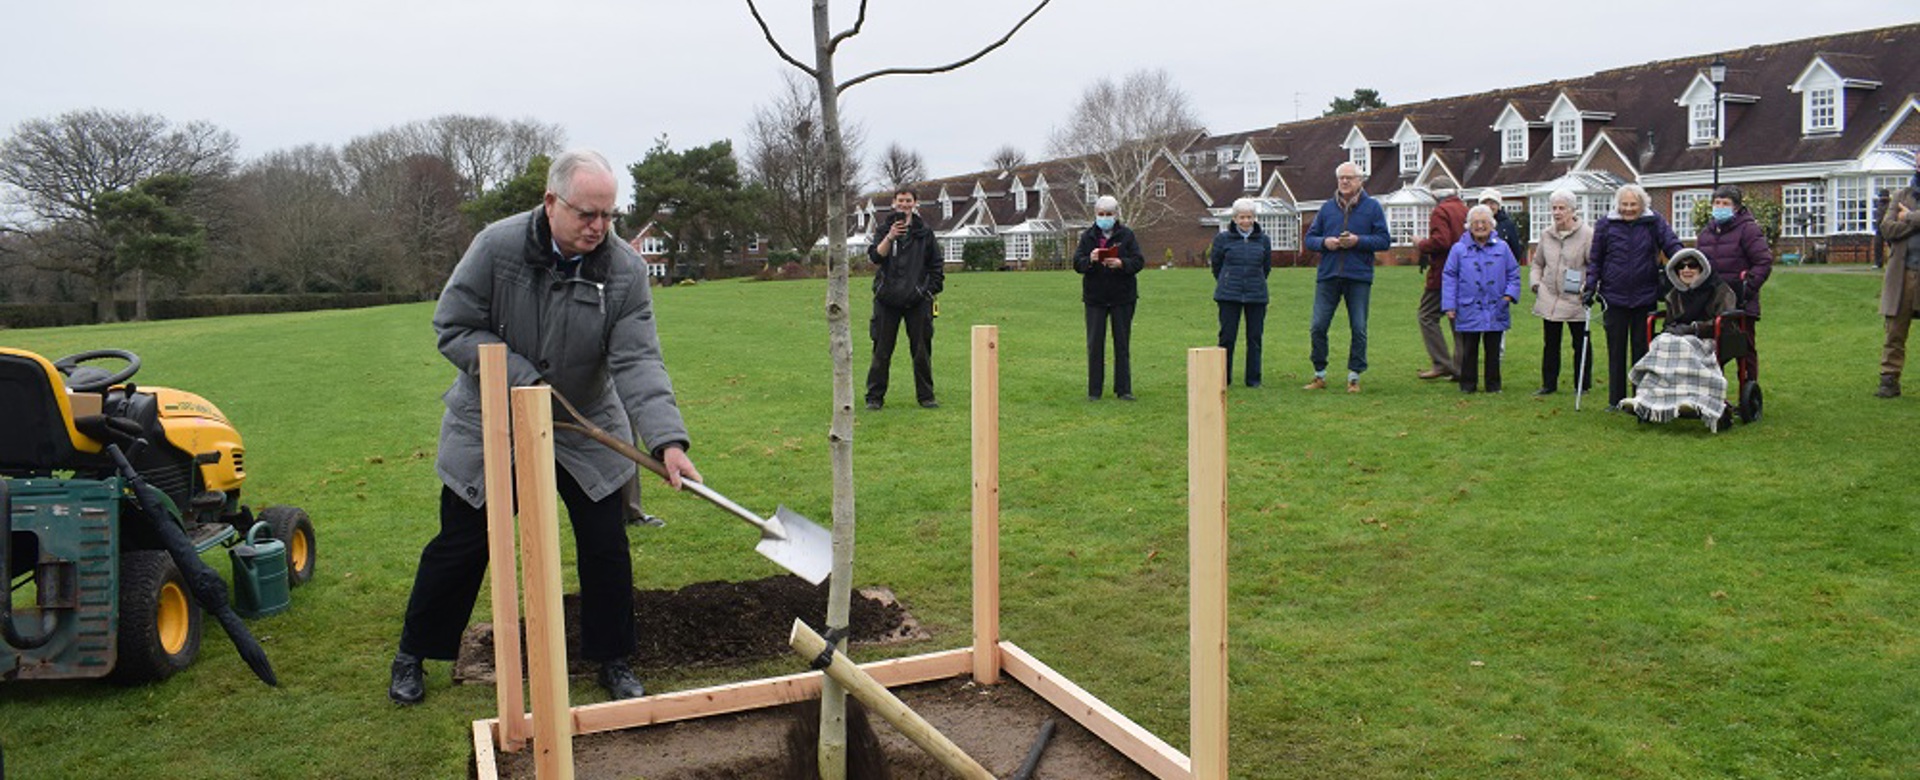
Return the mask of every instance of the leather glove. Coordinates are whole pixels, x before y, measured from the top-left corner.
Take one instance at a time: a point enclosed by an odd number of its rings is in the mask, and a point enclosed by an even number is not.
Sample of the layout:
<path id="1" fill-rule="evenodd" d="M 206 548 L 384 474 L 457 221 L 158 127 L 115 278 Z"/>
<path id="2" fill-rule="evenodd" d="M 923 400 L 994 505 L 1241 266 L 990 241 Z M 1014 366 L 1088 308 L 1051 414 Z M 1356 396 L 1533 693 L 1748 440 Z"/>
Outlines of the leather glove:
<path id="1" fill-rule="evenodd" d="M 1596 296 L 1596 290 L 1589 289 L 1583 292 L 1581 298 L 1583 307 L 1590 308 L 1593 306 Z"/>

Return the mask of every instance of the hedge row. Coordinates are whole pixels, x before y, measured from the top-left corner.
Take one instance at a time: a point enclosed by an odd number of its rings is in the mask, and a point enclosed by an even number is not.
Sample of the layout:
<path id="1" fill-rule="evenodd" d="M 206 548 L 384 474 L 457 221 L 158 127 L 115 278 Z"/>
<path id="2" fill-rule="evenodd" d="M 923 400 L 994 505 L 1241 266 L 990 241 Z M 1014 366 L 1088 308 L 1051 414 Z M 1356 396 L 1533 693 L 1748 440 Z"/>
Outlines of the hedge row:
<path id="1" fill-rule="evenodd" d="M 194 296 L 151 300 L 148 304 L 148 320 L 184 319 L 204 317 L 357 308 L 419 301 L 418 294 L 375 293 L 336 293 L 318 294 Z M 0 303 L 0 328 L 26 328 L 59 327 L 94 323 L 97 306 L 91 302 L 79 303 Z M 118 301 L 117 307 L 118 318 L 123 321 L 133 320 L 135 312 L 134 301 Z"/>

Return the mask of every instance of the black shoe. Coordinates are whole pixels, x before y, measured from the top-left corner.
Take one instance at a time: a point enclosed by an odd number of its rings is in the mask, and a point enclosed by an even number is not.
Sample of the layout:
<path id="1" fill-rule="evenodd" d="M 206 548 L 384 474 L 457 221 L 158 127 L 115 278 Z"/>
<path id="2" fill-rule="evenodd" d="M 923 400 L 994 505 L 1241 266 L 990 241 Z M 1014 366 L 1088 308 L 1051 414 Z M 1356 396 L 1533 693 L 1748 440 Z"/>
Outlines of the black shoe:
<path id="1" fill-rule="evenodd" d="M 638 698 L 645 695 L 644 685 L 635 677 L 626 661 L 611 661 L 602 664 L 597 675 L 597 683 L 608 693 L 610 700 L 621 700 Z"/>
<path id="2" fill-rule="evenodd" d="M 1087 401 L 1092 402 L 1096 402 L 1101 400 L 1101 396 L 1098 394 L 1089 394 L 1087 397 Z"/>
<path id="3" fill-rule="evenodd" d="M 1541 396 L 1554 394 L 1556 390 L 1552 388 L 1541 387 L 1534 391 L 1534 395 Z"/>
<path id="4" fill-rule="evenodd" d="M 919 401 L 919 405 L 923 408 L 928 409 L 935 409 L 939 408 L 938 400 L 928 399 L 926 400 Z"/>
<path id="5" fill-rule="evenodd" d="M 629 525 L 656 528 L 664 527 L 665 523 L 664 519 L 659 516 L 643 513 L 637 517 L 631 518 L 627 521 Z"/>
<path id="6" fill-rule="evenodd" d="M 396 653 L 391 666 L 391 679 L 388 693 L 391 700 L 398 704 L 407 705 L 416 704 L 424 700 L 424 674 L 421 659 L 405 653 Z"/>
<path id="7" fill-rule="evenodd" d="M 1122 393 L 1117 396 L 1117 398 L 1122 401 L 1134 401 L 1135 397 L 1130 393 Z"/>
<path id="8" fill-rule="evenodd" d="M 880 411 L 883 407 L 883 401 L 875 399 L 867 399 L 865 403 L 865 408 L 870 411 Z"/>

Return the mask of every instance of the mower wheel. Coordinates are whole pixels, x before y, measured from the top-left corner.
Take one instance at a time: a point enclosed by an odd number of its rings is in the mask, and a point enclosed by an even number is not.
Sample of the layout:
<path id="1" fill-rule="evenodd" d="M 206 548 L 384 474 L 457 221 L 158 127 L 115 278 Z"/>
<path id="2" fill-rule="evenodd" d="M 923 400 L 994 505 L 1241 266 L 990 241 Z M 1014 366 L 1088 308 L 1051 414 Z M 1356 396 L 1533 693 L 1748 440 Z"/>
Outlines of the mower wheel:
<path id="1" fill-rule="evenodd" d="M 270 533 L 285 546 L 287 553 L 289 586 L 296 587 L 312 579 L 317 561 L 317 547 L 314 528 L 309 516 L 301 509 L 291 506 L 277 505 L 264 508 L 258 516 L 258 520 L 269 524 Z"/>
<path id="2" fill-rule="evenodd" d="M 131 685 L 163 680 L 192 664 L 199 649 L 203 616 L 200 608 L 193 600 L 184 577 L 167 552 L 158 550 L 132 550 L 122 554 L 117 627 L 117 661 L 109 677 L 115 682 Z"/>

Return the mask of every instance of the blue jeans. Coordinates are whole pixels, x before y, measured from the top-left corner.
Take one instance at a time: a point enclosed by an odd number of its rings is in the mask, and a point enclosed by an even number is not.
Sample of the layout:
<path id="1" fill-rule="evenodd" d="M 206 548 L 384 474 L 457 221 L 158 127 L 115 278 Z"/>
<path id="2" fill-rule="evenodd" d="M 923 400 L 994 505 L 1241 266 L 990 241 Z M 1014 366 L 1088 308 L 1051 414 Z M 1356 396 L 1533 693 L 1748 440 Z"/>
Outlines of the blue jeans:
<path id="1" fill-rule="evenodd" d="M 1349 371 L 1357 374 L 1366 371 L 1367 322 L 1371 282 L 1340 278 L 1317 281 L 1311 325 L 1311 361 L 1316 372 L 1325 372 L 1329 358 L 1328 333 L 1335 308 L 1344 297 L 1346 305 L 1351 336 L 1348 363 Z"/>

